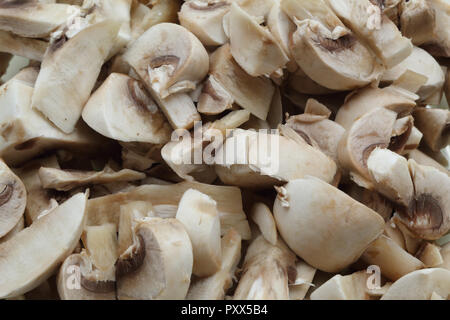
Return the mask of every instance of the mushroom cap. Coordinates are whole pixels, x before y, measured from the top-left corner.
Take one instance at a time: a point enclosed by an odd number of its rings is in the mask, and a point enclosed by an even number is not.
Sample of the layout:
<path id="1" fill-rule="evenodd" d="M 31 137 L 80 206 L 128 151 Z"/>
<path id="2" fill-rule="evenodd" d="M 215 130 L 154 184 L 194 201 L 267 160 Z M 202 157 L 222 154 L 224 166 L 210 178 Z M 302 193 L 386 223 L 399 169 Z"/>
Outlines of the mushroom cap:
<path id="1" fill-rule="evenodd" d="M 281 188 L 274 205 L 274 216 L 281 236 L 295 253 L 312 266 L 326 272 L 338 272 L 357 260 L 367 247 L 384 231 L 384 219 L 374 211 L 356 201 L 338 189 L 316 178 L 307 177 L 302 179 L 293 180 Z"/>

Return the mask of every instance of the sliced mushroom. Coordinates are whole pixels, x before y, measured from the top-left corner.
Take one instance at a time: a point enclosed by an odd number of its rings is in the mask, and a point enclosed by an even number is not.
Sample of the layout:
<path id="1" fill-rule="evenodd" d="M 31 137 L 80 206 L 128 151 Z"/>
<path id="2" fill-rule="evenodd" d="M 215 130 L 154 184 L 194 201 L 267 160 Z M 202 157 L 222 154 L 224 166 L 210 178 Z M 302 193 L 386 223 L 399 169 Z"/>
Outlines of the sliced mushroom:
<path id="1" fill-rule="evenodd" d="M 165 99 L 171 94 L 189 91 L 192 91 L 195 87 L 207 74 L 209 60 L 207 52 L 199 40 L 189 31 L 182 26 L 170 23 L 161 23 L 150 28 L 134 42 L 124 55 L 124 59 L 132 66 L 139 76 L 144 82 L 153 95 Z"/>
<path id="2" fill-rule="evenodd" d="M 6 235 L 16 226 L 23 215 L 27 201 L 27 195 L 25 187 L 21 180 L 17 177 L 5 163 L 0 158 L 0 238 Z"/>
<path id="3" fill-rule="evenodd" d="M 313 286 L 312 282 L 316 273 L 316 269 L 312 267 L 303 261 L 297 261 L 295 264 L 296 273 L 297 275 L 294 282 L 289 285 L 289 300 L 303 300 L 305 297 L 307 292 L 311 286 Z"/>
<path id="4" fill-rule="evenodd" d="M 315 290 L 311 295 L 311 300 L 369 300 L 370 298 L 369 294 L 367 291 L 367 278 L 370 276 L 364 271 L 360 271 L 344 276 L 338 274 L 333 277 Z"/>
<path id="5" fill-rule="evenodd" d="M 403 224 L 416 236 L 422 239 L 429 240 L 435 240 L 446 234 L 450 229 L 450 199 L 448 195 L 450 192 L 450 180 L 449 176 L 432 167 L 424 166 L 418 164 L 413 160 L 409 160 L 408 163 L 415 190 L 413 201 L 409 205 L 409 207 L 399 211 L 399 216 Z"/>
<path id="6" fill-rule="evenodd" d="M 411 151 L 408 154 L 408 159 L 412 159 L 418 163 L 418 164 L 426 166 L 431 166 L 448 175 L 450 175 L 450 173 L 448 169 L 447 169 L 438 162 L 424 153 L 419 150 L 416 149 Z"/>
<path id="7" fill-rule="evenodd" d="M 12 34 L 4 31 L 0 31 L 0 51 L 9 53 L 15 55 L 21 56 L 29 59 L 38 61 L 42 61 L 46 50 L 48 45 L 48 42 L 36 39 L 32 39 L 19 37 Z"/>
<path id="8" fill-rule="evenodd" d="M 377 108 L 383 108 L 391 110 L 399 114 L 399 116 L 404 116 L 410 113 L 416 105 L 415 100 L 418 97 L 406 91 L 396 87 L 391 86 L 384 88 L 376 88 L 369 86 L 368 87 L 352 92 L 346 97 L 345 102 L 337 112 L 335 121 L 347 129 L 350 129 L 354 122 L 370 111 Z"/>
<path id="9" fill-rule="evenodd" d="M 112 73 L 95 93 L 90 97 L 83 110 L 82 115 L 84 121 L 94 130 L 105 136 L 116 140 L 128 142 L 141 142 L 157 144 L 165 143 L 170 140 L 171 128 L 153 100 L 146 92 L 145 89 L 141 83 L 125 75 L 117 73 Z"/>
<path id="10" fill-rule="evenodd" d="M 336 163 L 318 149 L 311 146 L 299 137 L 295 140 L 298 135 L 293 131 L 290 137 L 247 130 L 236 130 L 231 137 L 227 138 L 222 148 L 216 151 L 215 160 L 217 174 L 224 183 L 233 185 L 257 188 L 265 188 L 308 175 L 315 176 L 328 182 L 332 182 L 335 178 L 337 171 Z M 290 128 L 285 128 L 284 132 L 288 132 Z"/>
<path id="11" fill-rule="evenodd" d="M 210 276 L 219 271 L 221 264 L 221 253 L 220 222 L 218 214 L 216 202 L 208 196 L 194 189 L 189 189 L 183 195 L 180 201 L 176 217 L 184 226 L 190 238 L 192 245 L 194 260 L 192 273 L 199 277 L 205 277 Z"/>
<path id="12" fill-rule="evenodd" d="M 31 108 L 31 98 L 33 93 L 33 89 L 28 82 L 13 78 L 0 88 L 0 104 L 4 115 L 1 119 L 0 124 L 0 155 L 7 164 L 12 165 L 19 165 L 47 150 L 51 150 L 57 148 L 64 148 L 84 153 L 94 150 L 98 151 L 102 146 L 106 146 L 105 141 L 93 132 L 85 125 L 81 123 L 77 126 L 76 130 L 70 134 L 64 134 L 41 116 L 41 114 Z"/>
<path id="13" fill-rule="evenodd" d="M 20 295 L 34 288 L 47 279 L 58 265 L 71 253 L 76 246 L 80 238 L 84 224 L 85 211 L 87 198 L 86 194 L 77 194 L 41 218 L 36 221 L 29 227 L 25 229 L 8 241 L 0 245 L 0 255 L 5 258 L 0 259 L 0 272 L 9 276 L 0 278 L 0 297 L 5 298 Z"/>
<path id="14" fill-rule="evenodd" d="M 450 293 L 450 271 L 439 268 L 428 268 L 430 269 L 418 270 L 407 274 L 395 282 L 382 297 L 381 300 L 429 300 L 433 293 L 440 295 L 446 299 Z"/>
<path id="15" fill-rule="evenodd" d="M 441 254 L 440 253 L 441 248 L 437 246 L 430 243 L 426 242 L 419 250 L 416 255 L 418 259 L 422 261 L 427 268 L 431 268 L 438 267 L 444 263 L 443 259 Z"/>
<path id="16" fill-rule="evenodd" d="M 413 44 L 418 46 L 430 41 L 430 35 L 432 35 L 436 26 L 435 15 L 436 15 L 434 11 L 427 0 L 412 0 L 408 1 L 400 1 L 400 26 L 402 34 L 412 40 Z"/>
<path id="17" fill-rule="evenodd" d="M 335 90 L 349 90 L 365 86 L 378 78 L 381 74 L 383 69 L 369 50 L 361 44 L 351 32 L 338 25 L 333 29 L 329 30 L 323 23 L 315 20 L 306 19 L 301 21 L 296 20 L 297 26 L 297 30 L 292 36 L 290 44 L 290 49 L 294 59 L 307 76 L 320 85 L 327 88 Z"/>
<path id="18" fill-rule="evenodd" d="M 367 165 L 371 180 L 374 183 L 376 190 L 391 200 L 405 206 L 408 206 L 412 200 L 414 192 L 414 186 L 409 171 L 407 159 L 389 150 L 385 149 L 375 148 L 370 154 L 367 160 Z"/>
<path id="19" fill-rule="evenodd" d="M 206 46 L 212 46 L 223 45 L 228 39 L 224 31 L 222 21 L 225 14 L 229 12 L 230 4 L 224 0 L 223 1 L 219 0 L 210 2 L 208 1 L 195 0 L 193 1 L 188 1 L 183 4 L 178 14 L 180 24 L 192 32 Z"/>
<path id="20" fill-rule="evenodd" d="M 264 75 L 270 75 L 278 69 L 284 67 L 289 60 L 282 48 L 269 31 L 258 24 L 253 17 L 248 14 L 236 4 L 232 2 L 229 19 L 229 27 L 230 47 L 231 53 L 236 62 L 250 75 L 256 77 Z M 241 31 L 246 29 L 246 33 Z"/>
<path id="21" fill-rule="evenodd" d="M 197 108 L 200 113 L 208 115 L 214 115 L 219 114 L 228 109 L 231 109 L 234 102 L 233 98 L 219 82 L 215 78 L 213 75 L 210 75 L 203 85 L 201 93 L 198 100 Z"/>
<path id="22" fill-rule="evenodd" d="M 252 207 L 250 215 L 252 220 L 256 223 L 264 238 L 271 244 L 275 246 L 277 242 L 277 233 L 276 224 L 270 209 L 265 204 L 261 202 L 257 202 Z"/>
<path id="23" fill-rule="evenodd" d="M 289 280 L 294 280 L 295 275 L 292 274 L 295 269 L 295 256 L 284 243 L 280 238 L 275 246 L 266 241 L 261 234 L 250 244 L 245 257 L 242 274 L 233 297 L 234 300 L 285 300 L 289 299 L 289 290 L 288 286 Z"/>
<path id="24" fill-rule="evenodd" d="M 269 79 L 262 77 L 255 78 L 247 74 L 234 60 L 231 54 L 230 45 L 226 44 L 215 51 L 210 58 L 210 72 L 214 77 L 232 97 L 235 103 L 247 110 L 260 119 L 264 120 L 266 119 L 275 90 L 275 87 Z"/>
<path id="25" fill-rule="evenodd" d="M 229 229 L 226 234 L 222 237 L 221 244 L 221 250 L 222 260 L 219 271 L 208 277 L 198 279 L 191 284 L 186 299 L 193 300 L 223 300 L 228 289 L 230 289 L 235 278 L 235 272 L 238 264 L 241 258 L 241 238 L 238 232 L 233 229 Z"/>
<path id="26" fill-rule="evenodd" d="M 122 299 L 161 300 L 168 299 L 177 300 L 185 298 L 189 287 L 193 263 L 192 246 L 188 235 L 181 222 L 175 219 L 152 218 L 139 222 L 135 228 L 135 236 L 138 241 L 119 257 L 116 264 L 117 298 Z"/>
<path id="27" fill-rule="evenodd" d="M 427 1 L 427 3 L 433 11 L 435 16 L 435 26 L 432 33 L 430 34 L 427 42 L 422 45 L 428 52 L 435 56 L 450 57 L 450 40 L 449 21 L 450 15 L 448 9 L 448 2 L 445 0 L 430 0 L 432 1 Z"/>
<path id="28" fill-rule="evenodd" d="M 85 255 L 77 254 L 72 254 L 66 258 L 59 270 L 57 281 L 58 294 L 61 300 L 116 300 L 116 295 L 115 290 L 104 292 L 95 292 L 82 286 L 82 280 L 81 282 L 82 273 L 86 268 L 84 265 L 88 263 Z"/>
<path id="29" fill-rule="evenodd" d="M 407 154 L 414 153 L 415 153 L 421 142 L 423 135 L 414 125 L 411 129 L 411 132 L 408 139 L 405 144 L 403 150 L 399 153 L 403 155 Z"/>
<path id="30" fill-rule="evenodd" d="M 24 216 L 21 216 L 20 220 L 19 221 L 7 234 L 0 238 L 0 244 L 9 240 L 10 239 L 25 228 L 25 221 Z"/>
<path id="31" fill-rule="evenodd" d="M 67 191 L 77 187 L 92 184 L 102 184 L 114 182 L 130 181 L 141 180 L 145 178 L 145 174 L 143 173 L 127 169 L 123 169 L 117 172 L 113 171 L 111 168 L 107 167 L 101 171 L 82 171 L 72 170 L 68 171 L 60 169 L 41 167 L 39 170 L 39 176 L 43 187 L 47 189 L 54 189 L 60 191 Z"/>
<path id="32" fill-rule="evenodd" d="M 195 189 L 213 198 L 217 203 L 221 225 L 221 232 L 223 236 L 231 227 L 239 232 L 243 239 L 247 240 L 251 238 L 250 228 L 245 214 L 242 207 L 242 198 L 240 189 L 235 187 L 225 186 L 211 185 L 193 182 L 180 182 L 182 183 L 167 185 L 144 185 L 125 192 L 88 200 L 87 217 L 87 225 L 99 225 L 110 222 L 118 224 L 120 215 L 120 206 L 131 201 L 150 201 L 155 209 L 158 205 L 170 205 L 176 207 L 185 191 L 191 188 Z M 175 217 L 176 210 L 174 210 L 172 217 Z"/>
<path id="33" fill-rule="evenodd" d="M 384 235 L 382 235 L 372 243 L 371 243 L 362 256 L 362 260 L 369 264 L 378 265 L 380 268 L 382 274 L 389 279 L 394 281 L 409 273 L 424 267 L 423 263 L 403 249 L 395 241 Z"/>
<path id="34" fill-rule="evenodd" d="M 283 187 L 278 188 L 278 193 L 274 206 L 274 215 L 280 235 L 294 252 L 312 266 L 325 272 L 338 272 L 357 260 L 366 248 L 384 231 L 384 220 L 374 211 L 354 200 L 343 192 L 319 179 L 311 177 L 293 180 Z"/>
<path id="35" fill-rule="evenodd" d="M 108 20 L 86 27 L 69 39 L 63 34 L 51 43 L 45 55 L 36 83 L 32 101 L 33 108 L 41 112 L 60 129 L 66 133 L 72 133 L 81 115 L 82 109 L 87 101 L 105 60 L 115 41 L 120 24 L 113 20 Z M 60 107 L 61 101 L 64 101 L 64 108 Z M 70 68 L 60 68 L 70 64 Z"/>
<path id="36" fill-rule="evenodd" d="M 318 95 L 329 94 L 334 92 L 334 90 L 329 89 L 322 86 L 315 81 L 308 77 L 302 69 L 298 68 L 295 72 L 289 75 L 288 82 L 289 87 L 298 92 L 302 94 L 311 94 Z"/>
<path id="37" fill-rule="evenodd" d="M 385 226 L 384 235 L 385 235 L 392 240 L 399 246 L 403 249 L 406 250 L 405 239 L 403 234 L 401 230 L 397 226 L 394 219 L 392 218 L 387 221 L 386 222 Z"/>
<path id="38" fill-rule="evenodd" d="M 276 2 L 276 0 L 230 0 L 230 2 L 235 3 L 249 14 L 255 17 L 258 17 L 262 19 L 267 19 L 267 17 L 271 9 Z"/>
<path id="39" fill-rule="evenodd" d="M 132 150 L 126 148 L 122 148 L 122 154 L 121 152 L 122 160 L 122 164 L 124 168 L 141 171 L 145 171 L 149 169 L 154 163 L 158 162 L 144 155 L 142 155 Z"/>
<path id="40" fill-rule="evenodd" d="M 413 115 L 415 120 L 415 124 L 419 130 L 423 133 L 423 138 L 429 147 L 434 151 L 438 151 L 442 148 L 448 145 L 450 141 L 450 111 L 442 109 L 434 108 L 415 108 Z"/>
<path id="41" fill-rule="evenodd" d="M 385 15 L 381 13 L 381 11 L 377 5 L 372 4 L 370 0 L 327 0 L 327 2 L 339 18 L 360 38 L 364 40 L 387 68 L 390 68 L 398 64 L 411 54 L 412 48 L 412 44 L 410 40 L 402 35 L 395 24 Z"/>
<path id="42" fill-rule="evenodd" d="M 20 36 L 32 38 L 45 38 L 52 32 L 62 25 L 75 14 L 79 13 L 80 9 L 75 6 L 59 3 L 38 3 L 38 1 L 26 0 L 27 1 L 13 0 L 2 0 L 0 4 L 0 30 L 12 32 Z"/>
<path id="43" fill-rule="evenodd" d="M 409 70 L 424 76 L 428 78 L 423 85 L 421 85 L 417 93 L 420 97 L 420 101 L 425 101 L 437 92 L 442 92 L 443 84 L 444 86 L 445 75 L 441 67 L 435 59 L 428 53 L 424 50 L 418 47 L 414 47 L 410 55 L 400 63 L 384 72 L 381 81 L 389 83 L 398 80 L 400 76 L 405 73 L 405 71 Z"/>
<path id="44" fill-rule="evenodd" d="M 418 237 L 413 233 L 402 223 L 398 213 L 396 212 L 395 212 L 392 218 L 392 222 L 394 223 L 396 228 L 401 232 L 404 240 L 404 249 L 409 253 L 413 255 L 417 254 L 419 248 L 425 244 L 424 240 Z"/>

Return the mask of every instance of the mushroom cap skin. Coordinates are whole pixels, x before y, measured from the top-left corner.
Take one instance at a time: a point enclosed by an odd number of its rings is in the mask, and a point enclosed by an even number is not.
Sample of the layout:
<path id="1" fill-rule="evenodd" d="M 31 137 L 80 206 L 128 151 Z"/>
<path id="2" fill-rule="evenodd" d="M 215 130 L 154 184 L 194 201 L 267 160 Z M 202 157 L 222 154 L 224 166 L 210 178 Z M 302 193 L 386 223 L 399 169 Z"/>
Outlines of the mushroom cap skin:
<path id="1" fill-rule="evenodd" d="M 207 75 L 209 67 L 209 58 L 206 50 L 198 39 L 189 31 L 185 28 L 179 25 L 171 23 L 160 23 L 150 28 L 136 40 L 124 54 L 124 59 L 131 65 L 153 95 L 159 96 L 163 99 L 176 92 L 193 90 L 197 84 Z"/>
<path id="2" fill-rule="evenodd" d="M 224 31 L 222 22 L 224 14 L 229 13 L 230 5 L 226 0 L 211 3 L 202 1 L 185 1 L 178 14 L 180 24 L 189 30 L 206 46 L 214 46 L 223 45 L 228 39 Z"/>
<path id="3" fill-rule="evenodd" d="M 27 193 L 24 185 L 20 179 L 12 172 L 4 162 L 0 158 L 0 238 L 4 236 L 12 230 L 16 226 L 23 215 L 27 201 Z"/>
<path id="4" fill-rule="evenodd" d="M 309 77 L 320 85 L 329 89 L 345 91 L 365 86 L 372 82 L 380 76 L 383 69 L 369 50 L 362 45 L 353 34 L 341 27 L 337 27 L 333 30 L 328 30 L 322 23 L 315 20 L 308 19 L 297 22 L 297 31 L 293 33 L 290 43 L 290 50 L 295 60 L 299 66 L 306 74 Z M 336 31 L 344 34 L 335 35 Z"/>
<path id="5" fill-rule="evenodd" d="M 421 151 L 417 149 L 415 149 L 408 152 L 407 157 L 408 159 L 412 159 L 421 165 L 430 166 L 435 168 L 444 173 L 448 175 L 450 175 L 450 171 L 445 167 L 443 166 L 438 162 Z"/>
<path id="6" fill-rule="evenodd" d="M 68 40 L 65 35 L 53 42 L 46 51 L 35 86 L 32 99 L 32 108 L 42 112 L 53 124 L 66 133 L 73 132 L 82 112 L 84 106 L 88 99 L 95 84 L 101 68 L 116 39 L 120 24 L 113 20 L 106 20 L 87 27 Z M 64 107 L 61 107 L 61 101 L 64 101 Z M 85 67 L 89 63 L 89 68 Z"/>
<path id="7" fill-rule="evenodd" d="M 433 292 L 441 296 L 446 300 L 450 293 L 450 271 L 442 268 L 429 268 L 422 270 L 418 270 L 407 274 L 393 283 L 386 293 L 382 296 L 381 300 L 429 300 L 433 293 Z"/>
<path id="8" fill-rule="evenodd" d="M 399 217 L 404 226 L 417 237 L 427 240 L 435 240 L 446 234 L 450 229 L 450 177 L 444 173 L 432 167 L 417 164 L 414 160 L 410 159 L 408 162 L 409 169 L 412 177 L 415 191 L 414 198 L 407 208 L 399 211 Z"/>
<path id="9" fill-rule="evenodd" d="M 280 235 L 294 252 L 312 266 L 326 272 L 338 272 L 357 260 L 372 241 L 382 234 L 384 227 L 384 219 L 374 211 L 356 201 L 338 189 L 316 178 L 308 177 L 301 179 L 293 180 L 281 188 L 278 196 L 274 204 L 274 215 Z"/>
<path id="10" fill-rule="evenodd" d="M 433 0 L 431 1 L 427 1 L 427 3 L 431 8 L 434 12 L 435 16 L 435 27 L 431 36 L 428 42 L 422 45 L 423 48 L 429 52 L 434 56 L 443 57 L 450 57 L 450 24 L 449 20 L 450 14 L 448 9 L 449 5 L 448 0 Z"/>
<path id="11" fill-rule="evenodd" d="M 82 114 L 83 120 L 94 130 L 107 137 L 117 140 L 127 142 L 141 142 L 157 144 L 169 142 L 172 129 L 171 127 L 158 107 L 141 83 L 128 76 L 117 73 L 112 73 L 89 99 L 84 108 Z"/>
<path id="12" fill-rule="evenodd" d="M 423 138 L 427 145 L 434 151 L 438 151 L 442 148 L 446 147 L 450 141 L 450 111 L 448 110 L 436 108 L 424 108 L 420 107 L 415 109 L 413 115 L 415 120 L 415 124 L 418 129 L 423 133 Z"/>
<path id="13" fill-rule="evenodd" d="M 73 196 L 68 200 L 37 220 L 29 227 L 23 230 L 8 241 L 0 245 L 0 272 L 9 276 L 0 278 L 0 295 L 2 299 L 19 295 L 31 290 L 47 279 L 53 272 L 75 248 L 79 241 L 84 226 L 87 195 L 80 193 Z"/>
<path id="14" fill-rule="evenodd" d="M 427 0 L 413 0 L 411 1 L 401 1 L 400 6 L 400 27 L 403 35 L 411 39 L 414 45 L 418 46 L 430 41 L 430 35 L 432 35 L 436 26 L 435 12 L 434 11 Z"/>
<path id="15" fill-rule="evenodd" d="M 125 299 L 162 300 L 168 299 L 179 300 L 185 298 L 189 287 L 193 264 L 193 259 L 192 246 L 188 235 L 181 222 L 175 219 L 147 218 L 138 223 L 135 228 L 135 232 L 141 243 L 137 256 L 142 255 L 142 261 L 136 265 L 136 270 L 132 272 L 123 274 L 117 277 L 117 281 L 118 299 Z M 120 263 L 121 259 L 119 258 L 116 268 L 121 268 Z"/>

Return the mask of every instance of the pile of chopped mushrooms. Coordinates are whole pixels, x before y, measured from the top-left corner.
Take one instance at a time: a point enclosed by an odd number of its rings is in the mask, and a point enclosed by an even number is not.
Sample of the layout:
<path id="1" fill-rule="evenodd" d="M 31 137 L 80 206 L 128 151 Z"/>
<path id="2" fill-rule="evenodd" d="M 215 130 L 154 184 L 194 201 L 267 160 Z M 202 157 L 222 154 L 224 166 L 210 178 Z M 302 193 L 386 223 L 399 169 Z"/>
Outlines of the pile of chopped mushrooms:
<path id="1" fill-rule="evenodd" d="M 51 299 L 74 300 L 160 299 L 335 299 L 344 300 L 411 299 L 438 300 L 450 298 L 450 184 L 449 172 L 450 100 L 450 0 L 0 0 L 0 299 Z M 276 149 L 257 161 L 244 161 L 265 150 L 259 139 L 276 141 Z M 211 158 L 188 162 L 198 150 L 202 156 L 209 149 Z"/>

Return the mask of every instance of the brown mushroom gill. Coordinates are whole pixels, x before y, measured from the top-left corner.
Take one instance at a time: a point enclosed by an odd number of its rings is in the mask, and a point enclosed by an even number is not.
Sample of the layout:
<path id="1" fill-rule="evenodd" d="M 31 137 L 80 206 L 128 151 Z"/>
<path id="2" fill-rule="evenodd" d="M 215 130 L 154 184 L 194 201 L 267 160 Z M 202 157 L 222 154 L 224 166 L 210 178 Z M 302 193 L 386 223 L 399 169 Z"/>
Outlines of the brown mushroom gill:
<path id="1" fill-rule="evenodd" d="M 324 37 L 319 37 L 318 40 L 318 45 L 324 49 L 330 52 L 337 52 L 349 49 L 351 49 L 356 42 L 356 38 L 352 35 L 351 34 L 347 34 L 337 39 L 336 40 Z"/>
<path id="2" fill-rule="evenodd" d="M 91 280 L 86 277 L 81 273 L 80 279 L 80 283 L 83 288 L 91 292 L 98 293 L 106 293 L 111 292 L 115 290 L 115 281 L 108 280 L 104 281 Z"/>
<path id="3" fill-rule="evenodd" d="M 170 65 L 174 66 L 174 70 L 178 66 L 180 58 L 174 55 L 163 55 L 165 56 L 160 56 L 155 58 L 151 60 L 149 64 L 152 69 L 158 68 L 164 65 Z"/>
<path id="4" fill-rule="evenodd" d="M 202 5 L 199 5 L 194 1 L 190 2 L 188 2 L 189 7 L 193 8 L 192 9 L 204 11 L 214 10 L 229 5 L 228 3 L 224 1 L 222 2 L 210 3 L 206 3 L 206 6 Z"/>
<path id="5" fill-rule="evenodd" d="M 122 276 L 135 271 L 139 269 L 139 267 L 143 264 L 145 257 L 146 253 L 145 248 L 145 242 L 142 236 L 138 235 L 137 237 L 138 241 L 132 248 L 130 252 L 124 253 L 117 261 L 115 265 L 116 269 L 116 278 L 120 278 Z"/>
<path id="6" fill-rule="evenodd" d="M 405 209 L 399 212 L 404 216 L 406 216 L 411 225 L 417 233 L 427 232 L 437 230 L 440 228 L 443 222 L 443 213 L 438 201 L 429 194 L 422 194 L 415 199 L 413 199 L 409 207 L 405 213 Z"/>
<path id="7" fill-rule="evenodd" d="M 1 192 L 0 193 L 0 206 L 2 206 L 3 205 L 9 201 L 13 193 L 13 186 L 10 184 L 4 184 Z"/>

